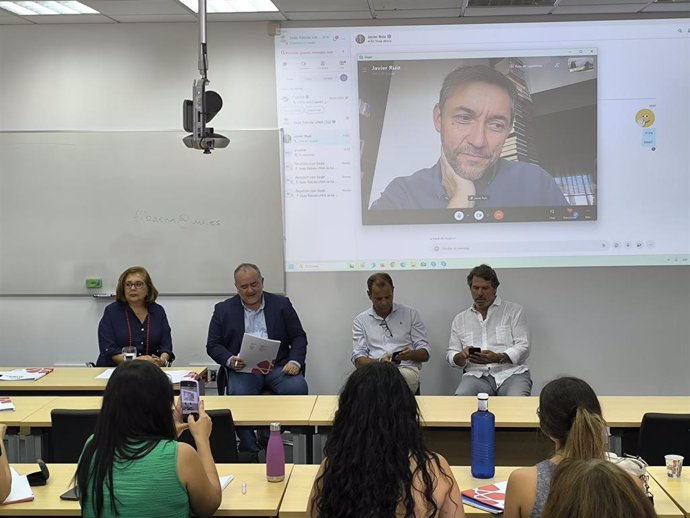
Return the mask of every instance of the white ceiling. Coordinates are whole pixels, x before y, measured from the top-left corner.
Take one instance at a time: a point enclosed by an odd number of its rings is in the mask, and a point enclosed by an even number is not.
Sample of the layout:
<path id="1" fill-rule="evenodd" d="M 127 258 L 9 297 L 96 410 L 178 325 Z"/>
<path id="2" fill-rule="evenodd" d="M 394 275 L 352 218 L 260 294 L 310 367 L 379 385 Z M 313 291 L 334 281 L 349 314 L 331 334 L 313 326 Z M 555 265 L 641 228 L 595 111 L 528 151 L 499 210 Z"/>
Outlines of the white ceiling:
<path id="1" fill-rule="evenodd" d="M 464 17 L 491 17 L 549 15 L 556 21 L 560 17 L 598 15 L 658 17 L 663 16 L 690 16 L 690 0 L 273 0 L 280 11 L 271 13 L 210 14 L 207 21 L 265 21 L 288 22 L 351 20 L 356 22 L 410 19 L 442 19 L 451 20 Z M 0 25 L 21 24 L 90 23 L 183 22 L 196 22 L 196 15 L 176 0 L 80 0 L 103 14 L 96 15 L 50 16 L 20 17 L 0 8 Z"/>

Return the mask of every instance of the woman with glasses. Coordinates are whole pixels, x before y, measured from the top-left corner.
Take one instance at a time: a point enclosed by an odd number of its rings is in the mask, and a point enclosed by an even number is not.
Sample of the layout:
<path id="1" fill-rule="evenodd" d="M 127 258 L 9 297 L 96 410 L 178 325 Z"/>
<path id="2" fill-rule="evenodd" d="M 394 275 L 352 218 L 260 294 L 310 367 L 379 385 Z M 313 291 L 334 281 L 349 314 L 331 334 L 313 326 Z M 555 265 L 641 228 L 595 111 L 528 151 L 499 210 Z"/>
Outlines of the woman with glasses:
<path id="1" fill-rule="evenodd" d="M 572 377 L 562 377 L 547 383 L 540 392 L 538 414 L 541 431 L 555 443 L 555 453 L 551 458 L 543 461 L 532 467 L 515 469 L 511 474 L 508 481 L 505 500 L 504 518 L 538 518 L 542 516 L 542 511 L 550 490 L 551 480 L 559 462 L 565 459 L 585 460 L 598 459 L 605 459 L 608 443 L 607 429 L 598 399 L 592 388 L 583 380 Z"/>
<path id="2" fill-rule="evenodd" d="M 98 334 L 100 353 L 96 366 L 115 366 L 126 360 L 122 351 L 124 347 L 136 347 L 136 359 L 148 361 L 162 367 L 170 364 L 174 359 L 172 348 L 171 331 L 164 308 L 156 303 L 158 293 L 147 270 L 140 266 L 133 266 L 124 271 L 119 278 L 116 290 L 116 301 L 106 307 L 98 329 Z"/>

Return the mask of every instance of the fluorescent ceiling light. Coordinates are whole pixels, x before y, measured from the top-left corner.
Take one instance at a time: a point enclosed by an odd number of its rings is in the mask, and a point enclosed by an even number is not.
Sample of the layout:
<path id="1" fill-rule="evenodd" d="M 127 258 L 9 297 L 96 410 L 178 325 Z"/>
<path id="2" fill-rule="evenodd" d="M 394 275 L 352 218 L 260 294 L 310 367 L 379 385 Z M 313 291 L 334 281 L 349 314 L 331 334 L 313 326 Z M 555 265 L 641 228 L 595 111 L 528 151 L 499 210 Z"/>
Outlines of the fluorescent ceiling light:
<path id="1" fill-rule="evenodd" d="M 47 1 L 35 0 L 37 1 L 0 1 L 0 8 L 4 9 L 21 16 L 44 15 L 63 15 L 67 14 L 71 15 L 80 14 L 100 14 L 99 12 L 75 0 L 63 1 L 53 0 Z"/>
<path id="2" fill-rule="evenodd" d="M 207 0 L 207 13 L 228 13 L 251 12 L 274 12 L 279 10 L 270 0 Z M 178 0 L 194 12 L 198 12 L 198 0 Z"/>

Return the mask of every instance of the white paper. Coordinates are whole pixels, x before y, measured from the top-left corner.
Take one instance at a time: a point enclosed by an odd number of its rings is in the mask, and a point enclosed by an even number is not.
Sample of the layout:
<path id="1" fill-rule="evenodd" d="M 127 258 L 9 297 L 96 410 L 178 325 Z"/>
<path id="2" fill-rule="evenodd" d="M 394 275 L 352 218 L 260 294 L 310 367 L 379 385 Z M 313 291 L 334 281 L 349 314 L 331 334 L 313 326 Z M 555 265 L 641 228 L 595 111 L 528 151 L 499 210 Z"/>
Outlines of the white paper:
<path id="1" fill-rule="evenodd" d="M 238 356 L 245 362 L 245 367 L 238 372 L 250 373 L 255 370 L 264 375 L 269 373 L 272 369 L 280 345 L 280 341 L 253 336 L 245 333 L 242 342 L 240 351 Z"/>
<path id="2" fill-rule="evenodd" d="M 196 373 L 192 371 L 180 370 L 164 370 L 170 379 L 172 383 L 179 383 L 183 379 L 196 379 Z M 96 379 L 104 379 L 108 380 L 112 374 L 115 369 L 113 368 L 109 368 L 102 373 L 96 376 Z"/>
<path id="3" fill-rule="evenodd" d="M 16 369 L 8 371 L 4 371 L 0 372 L 0 381 L 7 381 L 30 380 L 37 380 L 52 372 L 52 368 L 30 368 L 28 369 Z"/>
<path id="4" fill-rule="evenodd" d="M 109 380 L 114 370 L 114 368 L 109 368 L 104 371 L 100 374 L 96 376 L 96 379 L 102 379 Z"/>
<path id="5" fill-rule="evenodd" d="M 15 406 L 12 402 L 10 397 L 0 397 L 0 411 L 13 411 L 15 410 Z"/>
<path id="6" fill-rule="evenodd" d="M 219 476 L 220 486 L 221 484 L 221 490 L 223 490 L 234 480 L 235 476 L 233 475 L 227 475 L 225 476 Z"/>
<path id="7" fill-rule="evenodd" d="M 31 501 L 35 498 L 34 497 L 26 475 L 19 475 L 13 467 L 10 467 L 12 477 L 11 490 L 9 496 L 1 503 L 6 504 Z"/>

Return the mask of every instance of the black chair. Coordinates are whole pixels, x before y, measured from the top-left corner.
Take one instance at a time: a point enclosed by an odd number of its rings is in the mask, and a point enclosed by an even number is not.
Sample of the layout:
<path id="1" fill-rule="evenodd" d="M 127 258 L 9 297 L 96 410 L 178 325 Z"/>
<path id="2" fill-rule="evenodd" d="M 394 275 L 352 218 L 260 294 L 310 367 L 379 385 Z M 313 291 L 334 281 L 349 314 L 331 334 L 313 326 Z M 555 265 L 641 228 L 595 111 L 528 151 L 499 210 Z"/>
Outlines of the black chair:
<path id="1" fill-rule="evenodd" d="M 637 454 L 645 460 L 651 466 L 661 466 L 665 465 L 664 455 L 669 454 L 678 454 L 684 456 L 686 465 L 690 458 L 690 414 L 645 413 L 643 417 L 639 432 Z"/>
<path id="2" fill-rule="evenodd" d="M 52 425 L 49 434 L 50 439 L 47 454 L 43 456 L 47 463 L 74 463 L 78 461 L 86 441 L 94 432 L 100 409 L 82 410 L 54 409 L 50 412 Z"/>
<path id="3" fill-rule="evenodd" d="M 210 445 L 215 463 L 237 463 L 239 459 L 235 436 L 235 427 L 230 409 L 222 409 L 220 410 L 210 410 L 206 412 L 212 420 L 213 426 L 210 438 Z M 195 442 L 190 432 L 186 429 L 180 436 L 178 440 L 181 442 L 185 442 L 195 447 Z"/>

